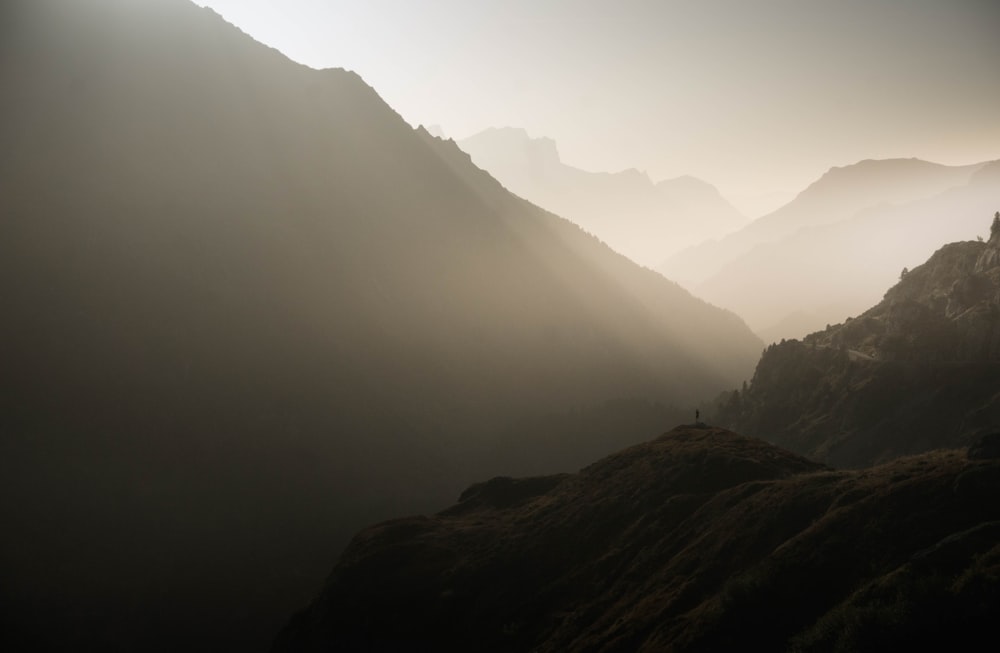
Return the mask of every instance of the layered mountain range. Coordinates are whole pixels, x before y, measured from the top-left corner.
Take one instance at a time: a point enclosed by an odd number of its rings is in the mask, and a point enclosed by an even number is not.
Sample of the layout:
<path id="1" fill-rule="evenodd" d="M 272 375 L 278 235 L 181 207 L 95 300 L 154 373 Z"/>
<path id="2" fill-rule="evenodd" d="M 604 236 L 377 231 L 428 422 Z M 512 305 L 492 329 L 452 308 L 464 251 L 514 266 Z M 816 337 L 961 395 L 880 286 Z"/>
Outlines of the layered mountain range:
<path id="1" fill-rule="evenodd" d="M 655 440 L 623 450 L 572 474 L 525 478 L 498 477 L 469 487 L 453 506 L 433 515 L 396 519 L 360 531 L 338 562 L 316 600 L 292 618 L 275 642 L 274 651 L 656 651 L 774 650 L 835 651 L 974 648 L 987 638 L 1000 607 L 1000 514 L 994 500 L 1000 479 L 1000 211 L 987 241 L 951 243 L 909 272 L 868 312 L 799 341 L 783 341 L 766 349 L 750 385 L 724 396 L 713 417 L 755 432 L 774 444 L 701 423 L 681 426 Z M 838 471 L 818 461 L 861 469 Z"/>
<path id="2" fill-rule="evenodd" d="M 572 651 L 964 649 L 991 633 L 998 610 L 1000 451 L 1000 214 L 987 242 L 953 242 L 921 265 L 907 257 L 958 229 L 979 232 L 996 209 L 997 163 L 952 169 L 916 161 L 867 162 L 832 171 L 785 208 L 713 245 L 680 256 L 723 306 L 773 294 L 768 320 L 792 303 L 812 311 L 847 266 L 866 266 L 874 285 L 886 269 L 910 268 L 877 306 L 839 325 L 767 349 L 741 320 L 625 257 L 582 228 L 511 193 L 456 145 L 408 125 L 353 72 L 303 68 L 185 0 L 9 0 L 0 7 L 0 291 L 5 311 L 0 324 L 0 646 L 5 650 L 264 650 L 282 626 L 276 650 Z M 624 207 L 711 206 L 729 216 L 713 189 L 687 178 L 654 186 L 638 172 L 607 176 Z M 749 378 L 749 386 L 725 393 L 711 418 L 758 439 L 698 423 L 630 448 L 706 399 Z M 831 277 L 803 295 L 740 265 L 762 255 L 773 269 Z M 528 140 L 529 154 L 568 181 L 601 186 L 590 173 L 566 172 L 552 145 Z M 465 488 L 457 504 L 433 515 L 398 519 L 362 530 L 335 561 L 352 532 L 391 515 L 434 512 Z M 822 261 L 817 242 L 841 258 L 836 267 L 796 267 L 799 256 Z"/>
<path id="3" fill-rule="evenodd" d="M 0 27 L 0 143 L 0 293 L 5 305 L 0 327 L 0 471 L 4 536 L 0 546 L 3 634 L 14 650 L 248 650 L 264 646 L 291 609 L 304 603 L 350 532 L 378 518 L 440 505 L 470 481 L 488 475 L 567 469 L 641 438 L 675 411 L 748 377 L 762 344 L 735 315 L 706 304 L 654 272 L 642 269 L 569 222 L 510 194 L 454 145 L 411 128 L 353 72 L 303 68 L 185 0 L 14 0 L 3 5 Z M 624 404 L 646 406 L 643 418 L 617 419 Z M 592 434 L 585 423 L 618 425 Z"/>
<path id="4" fill-rule="evenodd" d="M 539 651 L 620 652 L 753 650 L 784 651 L 971 649 L 989 638 L 1000 603 L 1000 507 L 993 498 L 1000 487 L 1000 459 L 968 459 L 964 451 L 930 453 L 859 472 L 831 470 L 760 441 L 702 425 L 691 425 L 600 460 L 576 474 L 518 479 L 501 477 L 469 487 L 455 505 L 434 515 L 397 519 L 365 529 L 354 538 L 311 607 L 297 614 L 277 638 L 273 651 Z"/>
<path id="5" fill-rule="evenodd" d="M 919 265 L 943 243 L 974 238 L 982 233 L 982 216 L 992 214 L 1000 187 L 1000 162 L 953 167 L 912 159 L 866 161 L 831 170 L 785 206 L 731 234 L 675 254 L 657 269 L 710 301 L 738 312 L 768 342 L 802 335 L 857 313 L 876 303 L 903 268 Z"/>
<path id="6" fill-rule="evenodd" d="M 719 238 L 744 226 L 748 220 L 710 184 L 693 177 L 681 177 L 655 183 L 644 173 L 634 169 L 613 173 L 588 172 L 568 165 L 562 161 L 554 141 L 547 138 L 530 138 L 525 130 L 513 128 L 493 128 L 457 141 L 459 147 L 470 154 L 474 163 L 488 172 L 515 194 L 571 220 L 635 261 L 650 267 L 658 266 L 668 254 L 708 239 Z"/>
<path id="7" fill-rule="evenodd" d="M 936 252 L 923 264 L 908 271 L 885 295 L 882 301 L 857 317 L 797 340 L 783 341 L 766 349 L 750 385 L 723 397 L 719 420 L 746 433 L 758 435 L 809 457 L 840 466 L 862 466 L 930 449 L 966 446 L 997 430 L 1000 423 L 1000 217 L 997 213 L 987 242 L 970 241 L 948 244 Z"/>

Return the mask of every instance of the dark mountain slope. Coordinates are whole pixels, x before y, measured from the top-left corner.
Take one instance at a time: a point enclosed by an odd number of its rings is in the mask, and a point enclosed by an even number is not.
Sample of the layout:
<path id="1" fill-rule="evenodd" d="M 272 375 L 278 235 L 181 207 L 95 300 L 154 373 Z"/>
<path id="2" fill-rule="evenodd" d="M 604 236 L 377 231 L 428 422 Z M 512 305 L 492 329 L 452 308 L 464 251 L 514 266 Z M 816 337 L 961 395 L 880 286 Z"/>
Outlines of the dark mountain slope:
<path id="1" fill-rule="evenodd" d="M 551 446 L 574 434 L 566 428 L 523 432 L 514 451 L 504 438 L 520 426 L 560 423 L 556 416 L 613 400 L 682 405 L 745 376 L 761 344 L 734 315 L 710 307 L 650 271 L 641 270 L 568 223 L 508 194 L 455 147 L 413 130 L 353 73 L 309 70 L 256 43 L 214 15 L 182 0 L 13 0 L 0 5 L 0 294 L 5 312 L 0 324 L 0 513 L 7 535 L 0 546 L 0 605 L 6 649 L 192 650 L 253 649 L 310 595 L 335 551 L 360 524 L 441 503 L 474 478 L 500 470 L 570 469 L 620 443 L 589 437 L 587 447 Z M 651 426 L 614 432 L 632 442 Z"/>
<path id="2" fill-rule="evenodd" d="M 1000 429 L 1000 265 L 1000 223 L 995 222 L 989 242 L 955 242 L 940 249 L 924 264 L 913 269 L 885 294 L 883 301 L 856 318 L 806 337 L 803 341 L 784 341 L 767 349 L 748 388 L 726 395 L 719 413 L 722 421 L 818 460 L 845 466 L 860 466 L 934 448 L 966 446 L 979 437 Z"/>
<path id="3" fill-rule="evenodd" d="M 969 461 L 961 451 L 926 454 L 862 472 L 834 472 L 761 442 L 716 428 L 680 427 L 654 441 L 622 451 L 572 475 L 514 480 L 500 477 L 468 488 L 456 505 L 434 516 L 398 519 L 358 533 L 309 609 L 295 616 L 276 641 L 275 651 L 581 651 L 870 650 L 872 645 L 911 642 L 923 636 L 961 648 L 986 632 L 999 608 L 996 536 L 1000 511 L 991 499 L 1000 482 L 998 461 Z M 918 585 L 920 591 L 897 596 L 893 592 Z"/>

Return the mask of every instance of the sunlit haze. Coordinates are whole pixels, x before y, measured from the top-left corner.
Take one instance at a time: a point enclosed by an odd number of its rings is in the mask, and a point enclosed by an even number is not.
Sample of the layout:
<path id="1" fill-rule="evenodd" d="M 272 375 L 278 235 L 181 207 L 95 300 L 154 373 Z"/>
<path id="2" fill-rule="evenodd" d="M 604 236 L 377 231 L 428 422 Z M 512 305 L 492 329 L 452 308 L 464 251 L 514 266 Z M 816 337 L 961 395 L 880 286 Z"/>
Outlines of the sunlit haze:
<path id="1" fill-rule="evenodd" d="M 694 2 L 681 0 L 608 2 L 581 1 L 345 0 L 198 0 L 258 39 L 311 67 L 343 67 L 358 72 L 411 124 L 440 125 L 447 136 L 462 138 L 489 127 L 516 126 L 557 141 L 564 162 L 592 171 L 646 170 L 654 180 L 689 174 L 707 180 L 732 197 L 799 190 L 830 167 L 869 158 L 917 157 L 953 165 L 995 158 L 1000 151 L 1000 81 L 995 70 L 1000 57 L 1000 4 L 989 0 L 930 1 L 864 0 L 825 2 L 791 0 Z"/>
<path id="2" fill-rule="evenodd" d="M 1000 588 L 1000 0 L 0 0 L 0 525 L 0 651 L 304 652 L 312 651 L 763 651 L 976 650 L 996 636 Z"/>

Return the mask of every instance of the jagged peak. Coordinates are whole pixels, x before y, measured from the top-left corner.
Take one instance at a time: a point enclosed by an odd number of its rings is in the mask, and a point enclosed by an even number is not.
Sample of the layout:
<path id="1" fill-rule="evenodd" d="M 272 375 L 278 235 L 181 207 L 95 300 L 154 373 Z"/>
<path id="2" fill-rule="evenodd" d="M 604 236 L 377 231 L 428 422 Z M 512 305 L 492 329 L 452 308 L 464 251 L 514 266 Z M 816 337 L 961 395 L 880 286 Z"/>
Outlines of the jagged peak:
<path id="1" fill-rule="evenodd" d="M 511 151 L 519 151 L 533 160 L 545 162 L 549 164 L 561 164 L 561 159 L 556 142 L 552 139 L 547 137 L 532 137 L 525 128 L 507 126 L 505 127 L 490 127 L 477 133 L 462 139 L 460 142 L 465 145 L 476 143 L 490 143 L 493 148 Z"/>

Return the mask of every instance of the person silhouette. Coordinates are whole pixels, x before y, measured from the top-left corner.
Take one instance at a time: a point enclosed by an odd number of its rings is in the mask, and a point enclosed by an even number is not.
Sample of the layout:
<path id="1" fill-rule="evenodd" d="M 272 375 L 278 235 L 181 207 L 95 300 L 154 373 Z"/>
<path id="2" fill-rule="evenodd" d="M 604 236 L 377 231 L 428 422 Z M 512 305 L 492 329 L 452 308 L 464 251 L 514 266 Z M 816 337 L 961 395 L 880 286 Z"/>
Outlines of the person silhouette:
<path id="1" fill-rule="evenodd" d="M 696 409 L 696 423 L 700 421 L 700 410 L 698 409 Z"/>

